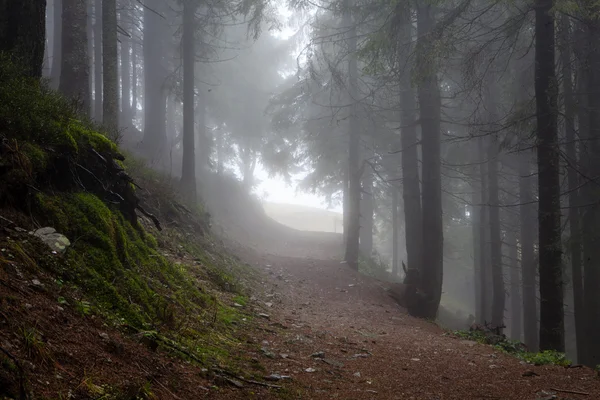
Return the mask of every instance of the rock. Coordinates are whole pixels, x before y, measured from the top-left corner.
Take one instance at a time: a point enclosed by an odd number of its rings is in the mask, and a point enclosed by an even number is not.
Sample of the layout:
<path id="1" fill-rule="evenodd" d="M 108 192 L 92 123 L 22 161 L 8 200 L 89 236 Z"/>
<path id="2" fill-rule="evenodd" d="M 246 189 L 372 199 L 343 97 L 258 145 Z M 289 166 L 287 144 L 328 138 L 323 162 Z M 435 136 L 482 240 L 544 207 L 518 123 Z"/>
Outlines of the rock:
<path id="1" fill-rule="evenodd" d="M 273 306 L 273 303 L 271 302 L 266 302 L 265 305 L 270 308 L 271 307 Z"/>
<path id="2" fill-rule="evenodd" d="M 341 368 L 345 365 L 344 364 L 335 360 L 323 358 L 322 361 L 328 364 L 336 367 Z"/>
<path id="3" fill-rule="evenodd" d="M 361 377 L 361 373 L 359 372 L 355 372 L 353 375 L 353 376 L 361 378 L 359 377 Z"/>
<path id="4" fill-rule="evenodd" d="M 57 232 L 54 228 L 49 227 L 45 227 L 39 229 L 32 233 L 35 236 L 39 238 L 50 248 L 58 253 L 64 253 L 71 243 L 67 237 Z"/>
<path id="5" fill-rule="evenodd" d="M 261 347 L 261 351 L 266 357 L 271 358 L 276 358 L 275 354 L 267 349 L 268 348 L 263 347 L 262 349 Z"/>
<path id="6" fill-rule="evenodd" d="M 414 361 L 417 362 L 421 360 L 418 358 L 411 358 L 411 361 Z"/>
<path id="7" fill-rule="evenodd" d="M 268 381 L 278 381 L 287 379 L 291 379 L 291 377 L 289 376 L 282 375 L 276 374 L 272 374 L 263 378 Z"/>
<path id="8" fill-rule="evenodd" d="M 361 353 L 357 354 L 355 354 L 351 357 L 354 358 L 365 358 L 369 357 L 369 354 Z M 413 361 L 418 361 L 418 359 L 413 359 Z"/>
<path id="9" fill-rule="evenodd" d="M 98 336 L 104 340 L 110 340 L 110 338 L 108 334 L 103 332 L 100 332 Z"/>
<path id="10" fill-rule="evenodd" d="M 289 358 L 289 354 L 282 353 L 281 355 L 280 353 L 280 357 L 283 359 L 285 359 Z"/>
<path id="11" fill-rule="evenodd" d="M 499 366 L 494 364 L 492 364 L 490 365 L 489 366 L 490 369 L 496 369 L 501 367 Z"/>
<path id="12" fill-rule="evenodd" d="M 310 373 L 312 373 L 316 371 L 316 369 L 312 368 L 308 367 L 310 368 L 305 369 L 305 372 Z"/>
<path id="13" fill-rule="evenodd" d="M 325 354 L 323 351 L 321 351 L 311 354 L 311 357 L 316 358 L 324 358 Z"/>
<path id="14" fill-rule="evenodd" d="M 244 306 L 238 303 L 233 303 L 233 306 L 239 308 L 243 307 Z"/>
<path id="15" fill-rule="evenodd" d="M 270 315 L 268 314 L 263 313 L 259 313 L 258 316 L 266 319 L 270 319 Z"/>
<path id="16" fill-rule="evenodd" d="M 557 399 L 558 397 L 556 394 L 556 392 L 543 390 L 541 391 L 536 393 L 536 400 L 550 400 Z"/>

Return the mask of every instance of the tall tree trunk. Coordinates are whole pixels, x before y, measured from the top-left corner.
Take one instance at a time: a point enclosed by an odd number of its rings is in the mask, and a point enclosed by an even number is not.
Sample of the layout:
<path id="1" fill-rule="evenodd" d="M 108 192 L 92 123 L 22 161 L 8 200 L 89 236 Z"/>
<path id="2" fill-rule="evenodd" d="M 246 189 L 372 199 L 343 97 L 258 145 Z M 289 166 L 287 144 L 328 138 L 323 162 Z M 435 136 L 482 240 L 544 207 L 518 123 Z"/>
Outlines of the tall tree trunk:
<path id="1" fill-rule="evenodd" d="M 400 137 L 402 153 L 402 169 L 405 235 L 408 267 L 422 271 L 423 222 L 421 204 L 421 193 L 418 157 L 418 141 L 416 125 L 416 117 L 417 106 L 409 68 L 405 68 L 404 72 L 400 77 L 401 133 Z M 401 53 L 403 59 L 408 60 L 413 52 L 411 15 L 410 8 L 400 4 L 397 9 L 401 16 L 402 25 L 401 34 L 398 40 L 402 46 Z"/>
<path id="2" fill-rule="evenodd" d="M 62 40 L 61 75 L 59 89 L 65 96 L 77 102 L 78 109 L 86 114 L 89 113 L 90 100 L 89 83 L 89 64 L 87 48 L 87 5 L 85 0 L 64 0 L 63 4 L 62 21 L 63 25 L 70 28 L 63 31 Z"/>
<path id="3" fill-rule="evenodd" d="M 44 59 L 46 31 L 46 0 L 2 0 L 0 4 L 0 52 L 9 53 L 13 60 L 21 65 L 23 69 L 23 74 L 35 78 L 41 78 Z"/>
<path id="4" fill-rule="evenodd" d="M 492 304 L 492 317 L 491 322 L 493 326 L 500 327 L 504 325 L 505 291 L 503 278 L 502 245 L 500 219 L 499 184 L 498 171 L 498 160 L 499 154 L 498 143 L 493 137 L 488 146 L 488 158 L 489 196 L 488 201 L 489 205 L 490 253 L 493 291 Z"/>
<path id="5" fill-rule="evenodd" d="M 102 5 L 102 15 L 103 21 L 102 38 L 103 80 L 103 125 L 111 132 L 116 132 L 118 128 L 119 104 L 119 87 L 118 68 L 117 21 L 116 0 L 103 0 Z"/>
<path id="6" fill-rule="evenodd" d="M 583 363 L 590 366 L 600 365 L 600 345 L 598 338 L 600 331 L 600 269 L 600 248 L 598 228 L 600 224 L 600 196 L 598 192 L 600 169 L 600 161 L 598 156 L 600 148 L 600 99 L 600 51 L 597 44 L 600 37 L 600 23 L 596 17 L 592 17 L 586 23 L 586 33 L 587 57 L 584 61 L 587 68 L 584 75 L 585 81 L 585 88 L 583 93 L 587 93 L 586 100 L 588 121 L 584 126 L 588 130 L 580 129 L 582 141 L 581 150 L 581 169 L 583 176 L 582 193 L 582 203 L 589 204 L 582 211 L 582 225 L 584 269 L 583 273 L 584 279 L 585 337 L 586 348 Z M 598 8 L 593 2 L 588 15 L 598 15 Z"/>
<path id="7" fill-rule="evenodd" d="M 371 169 L 365 169 L 362 178 L 362 192 L 360 218 L 360 251 L 363 256 L 367 257 L 371 257 L 373 249 L 374 208 L 373 189 L 373 173 Z"/>
<path id="8" fill-rule="evenodd" d="M 150 159 L 159 163 L 163 161 L 166 150 L 166 92 L 164 88 L 166 77 L 164 36 L 166 32 L 166 23 L 156 12 L 164 12 L 163 0 L 152 0 L 144 10 L 144 32 L 143 47 L 144 69 L 144 94 L 143 98 L 144 126 L 144 136 L 143 140 L 145 152 Z M 192 113 L 195 111 L 192 97 Z"/>
<path id="9" fill-rule="evenodd" d="M 391 189 L 392 193 L 392 275 L 395 280 L 399 274 L 399 266 L 400 264 L 398 246 L 399 248 L 399 217 L 398 213 L 399 201 L 399 195 L 398 188 L 392 185 Z"/>
<path id="10" fill-rule="evenodd" d="M 555 58 L 553 0 L 536 0 L 535 49 L 535 89 L 537 116 L 537 154 L 538 158 L 539 230 L 540 320 L 540 349 L 564 351 L 564 325 L 561 234 L 560 187 L 559 176 L 560 172 L 558 135 L 557 128 L 557 83 L 555 73 Z"/>
<path id="11" fill-rule="evenodd" d="M 491 276 L 490 237 L 490 217 L 489 207 L 487 200 L 489 197 L 488 166 L 485 148 L 486 138 L 480 137 L 478 140 L 478 153 L 480 156 L 480 178 L 481 186 L 480 199 L 482 199 L 482 204 L 480 208 L 480 224 L 479 228 L 480 244 L 480 261 L 481 269 L 480 274 L 481 282 L 480 280 L 481 316 L 482 322 L 490 323 L 492 315 L 492 300 L 491 295 L 493 291 Z"/>
<path id="12" fill-rule="evenodd" d="M 535 212 L 533 204 L 534 198 L 532 191 L 533 181 L 532 183 L 530 159 L 531 155 L 527 150 L 523 150 L 519 157 L 519 177 L 520 224 L 521 264 L 522 276 L 524 339 L 525 344 L 531 352 L 537 352 L 539 347 L 538 334 L 538 316 L 536 304 L 536 265 L 534 253 L 535 231 Z"/>
<path id="13" fill-rule="evenodd" d="M 513 229 L 517 228 L 512 223 L 506 236 L 508 236 L 507 245 L 509 247 L 510 283 L 510 294 L 511 326 L 510 337 L 514 340 L 521 341 L 522 325 L 522 311 L 521 284 L 518 255 L 517 233 Z"/>
<path id="14" fill-rule="evenodd" d="M 443 226 L 441 180 L 441 133 L 440 128 L 441 98 L 437 75 L 436 62 L 431 62 L 431 54 L 433 54 L 433 44 L 430 36 L 434 26 L 433 5 L 418 3 L 417 8 L 418 43 L 417 54 L 417 67 L 422 75 L 419 84 L 418 92 L 422 137 L 422 209 L 428 211 L 423 216 L 423 243 L 427 243 L 428 251 L 423 252 L 422 286 L 427 297 L 427 301 L 423 305 L 422 316 L 435 319 L 441 298 L 443 279 Z"/>
<path id="15" fill-rule="evenodd" d="M 575 332 L 577 352 L 577 360 L 582 360 L 584 351 L 585 321 L 583 298 L 582 254 L 581 237 L 581 228 L 579 208 L 579 200 L 578 159 L 576 147 L 575 115 L 576 109 L 576 104 L 573 94 L 571 46 L 570 24 L 569 17 L 562 15 L 560 23 L 560 44 L 561 50 L 560 54 L 563 74 L 564 111 L 566 150 L 566 156 L 568 160 L 567 173 L 569 197 L 569 221 L 570 231 L 569 250 L 571 262 L 571 275 L 573 290 L 573 305 L 575 317 Z"/>
<path id="16" fill-rule="evenodd" d="M 51 87 L 56 90 L 58 89 L 60 83 L 61 69 L 62 45 L 62 6 L 63 0 L 54 0 L 53 7 L 53 45 L 51 65 Z"/>
<path id="17" fill-rule="evenodd" d="M 482 237 L 480 232 L 484 229 L 482 226 L 482 216 L 481 183 L 476 183 L 472 185 L 473 192 L 472 197 L 471 219 L 472 223 L 473 252 L 474 286 L 475 322 L 478 324 L 484 324 L 484 316 L 483 301 L 485 298 L 485 294 L 482 290 L 482 273 L 483 269 L 482 258 Z M 477 147 L 475 147 L 475 153 L 477 154 Z"/>
<path id="18" fill-rule="evenodd" d="M 95 0 L 94 5 L 94 73 L 94 117 L 97 122 L 102 122 L 103 118 L 103 50 L 102 41 L 103 33 L 102 10 L 102 0 Z"/>
<path id="19" fill-rule="evenodd" d="M 196 0 L 185 0 L 183 10 L 183 36 L 182 40 L 183 44 L 183 91 L 183 153 L 181 183 L 181 188 L 184 195 L 190 203 L 196 203 L 197 197 L 196 189 L 195 162 L 194 100 L 195 94 L 195 42 L 194 38 L 195 24 Z"/>
<path id="20" fill-rule="evenodd" d="M 121 116 L 121 126 L 126 127 L 130 127 L 132 122 L 131 109 L 131 73 L 130 69 L 131 65 L 131 59 L 130 55 L 131 45 L 131 38 L 123 38 L 121 42 Z"/>
<path id="21" fill-rule="evenodd" d="M 351 268 L 358 270 L 360 227 L 360 221 L 361 172 L 359 156 L 360 134 L 358 127 L 359 120 L 357 115 L 358 107 L 357 101 L 358 73 L 356 54 L 357 46 L 356 27 L 353 23 L 352 19 L 352 9 L 354 6 L 354 0 L 346 0 L 346 9 L 344 13 L 344 26 L 347 30 L 348 58 L 349 100 L 351 104 L 350 108 L 349 127 L 348 180 L 349 184 L 348 189 L 349 204 L 348 221 L 347 225 L 348 229 L 345 254 L 345 260 Z"/>
<path id="22" fill-rule="evenodd" d="M 87 17 L 86 22 L 86 32 L 87 40 L 86 49 L 87 55 L 88 77 L 88 108 L 86 111 L 93 119 L 95 105 L 93 100 L 94 84 L 93 78 L 94 62 L 93 58 L 94 50 L 93 25 L 93 1 L 89 0 L 86 0 L 87 7 L 86 8 Z"/>
<path id="23" fill-rule="evenodd" d="M 138 47 L 136 43 L 135 38 L 132 42 L 132 95 L 131 93 L 132 100 L 131 105 L 132 103 L 132 118 L 134 121 L 137 120 L 138 106 L 138 74 L 139 76 L 138 69 Z"/>

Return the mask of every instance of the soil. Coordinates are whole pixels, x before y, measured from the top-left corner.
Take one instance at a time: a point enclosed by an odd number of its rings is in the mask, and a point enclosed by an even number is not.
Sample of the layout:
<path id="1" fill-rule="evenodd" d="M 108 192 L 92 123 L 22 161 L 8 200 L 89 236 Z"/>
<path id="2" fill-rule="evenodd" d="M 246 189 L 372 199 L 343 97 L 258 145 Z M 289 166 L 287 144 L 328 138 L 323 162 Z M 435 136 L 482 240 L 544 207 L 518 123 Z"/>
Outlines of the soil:
<path id="1" fill-rule="evenodd" d="M 21 362 L 38 398 L 58 398 L 57 394 L 72 392 L 72 398 L 99 398 L 90 394 L 90 383 L 101 385 L 106 382 L 137 390 L 149 381 L 153 394 L 160 399 L 271 399 L 290 398 L 313 399 L 533 399 L 600 399 L 600 380 L 596 372 L 588 368 L 570 368 L 528 365 L 491 347 L 457 338 L 432 323 L 411 317 L 386 294 L 382 282 L 358 274 L 339 261 L 340 239 L 337 235 L 312 234 L 280 230 L 277 235 L 253 249 L 230 245 L 230 250 L 255 268 L 264 278 L 246 308 L 256 314 L 258 323 L 249 325 L 237 334 L 245 340 L 235 356 L 245 358 L 248 371 L 241 371 L 244 376 L 261 371 L 264 377 L 275 374 L 290 378 L 255 381 L 237 379 L 215 378 L 212 373 L 160 351 L 153 352 L 133 337 L 108 327 L 98 318 L 83 317 L 71 309 L 58 306 L 51 276 L 20 276 L 10 271 L 0 277 L 0 345 L 20 360 L 30 359 L 13 326 L 34 326 L 42 335 L 43 347 L 51 350 L 55 358 L 35 363 Z M 32 283 L 35 277 L 41 285 Z"/>

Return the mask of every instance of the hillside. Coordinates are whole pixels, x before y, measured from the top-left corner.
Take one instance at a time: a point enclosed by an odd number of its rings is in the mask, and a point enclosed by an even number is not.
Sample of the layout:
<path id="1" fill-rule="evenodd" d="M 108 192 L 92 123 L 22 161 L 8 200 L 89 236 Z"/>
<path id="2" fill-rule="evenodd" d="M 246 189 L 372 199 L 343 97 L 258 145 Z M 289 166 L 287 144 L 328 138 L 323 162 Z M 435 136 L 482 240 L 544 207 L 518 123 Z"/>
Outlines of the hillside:
<path id="1" fill-rule="evenodd" d="M 269 217 L 282 224 L 298 230 L 320 232 L 343 233 L 343 218 L 341 213 L 312 207 L 290 204 L 282 204 L 278 203 L 264 202 L 263 205 L 265 212 Z"/>

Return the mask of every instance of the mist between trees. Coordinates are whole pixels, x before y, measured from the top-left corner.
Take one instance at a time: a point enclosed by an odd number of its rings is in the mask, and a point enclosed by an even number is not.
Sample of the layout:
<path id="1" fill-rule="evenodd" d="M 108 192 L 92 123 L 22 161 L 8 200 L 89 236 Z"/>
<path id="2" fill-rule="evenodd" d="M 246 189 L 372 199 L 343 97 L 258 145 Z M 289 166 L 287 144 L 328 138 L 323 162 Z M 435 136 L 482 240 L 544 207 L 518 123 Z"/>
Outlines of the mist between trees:
<path id="1" fill-rule="evenodd" d="M 358 269 L 361 257 L 383 259 L 389 280 L 399 278 L 401 260 L 418 273 L 418 287 L 424 296 L 409 308 L 412 315 L 435 318 L 441 301 L 457 302 L 464 311 L 474 313 L 477 322 L 503 326 L 513 339 L 523 340 L 530 350 L 566 350 L 582 364 L 600 365 L 600 247 L 597 242 L 600 223 L 598 176 L 600 172 L 600 25 L 596 3 L 589 1 L 516 1 L 262 0 L 85 0 L 22 1 L 0 0 L 0 48 L 24 63 L 24 73 L 43 78 L 109 131 L 122 146 L 147 159 L 151 165 L 180 179 L 180 189 L 191 202 L 208 195 L 205 183 L 211 175 L 237 174 L 249 191 L 257 184 L 254 173 L 259 164 L 272 175 L 290 179 L 293 174 L 304 173 L 300 188 L 325 196 L 333 204 L 343 204 L 345 259 L 349 267 Z"/>

